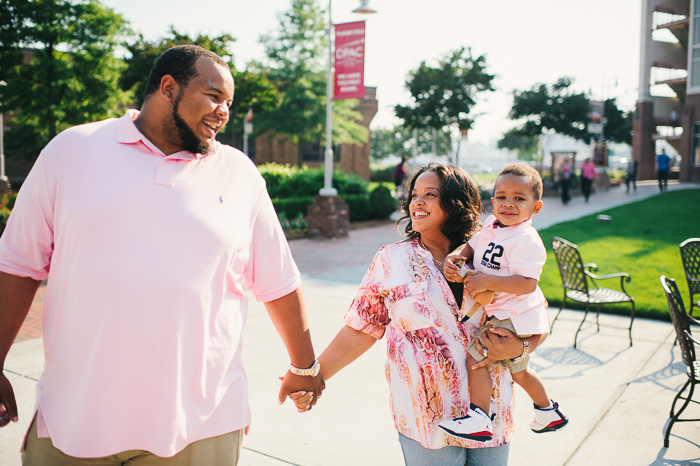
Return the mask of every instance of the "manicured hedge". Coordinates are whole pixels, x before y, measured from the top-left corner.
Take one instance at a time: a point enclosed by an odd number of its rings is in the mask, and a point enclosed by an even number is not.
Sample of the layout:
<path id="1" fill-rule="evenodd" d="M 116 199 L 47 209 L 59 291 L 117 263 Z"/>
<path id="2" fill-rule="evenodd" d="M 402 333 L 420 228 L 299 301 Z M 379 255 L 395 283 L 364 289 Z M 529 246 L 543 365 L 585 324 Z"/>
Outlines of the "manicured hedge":
<path id="1" fill-rule="evenodd" d="M 267 189 L 272 199 L 311 196 L 315 196 L 324 185 L 324 172 L 322 168 L 312 168 L 305 166 L 300 167 L 276 164 L 266 164 L 257 166 L 267 184 Z M 351 194 L 366 194 L 368 183 L 360 177 L 340 171 L 334 171 L 332 184 L 340 195 Z"/>
<path id="2" fill-rule="evenodd" d="M 350 222 L 363 221 L 377 219 L 386 219 L 395 209 L 396 202 L 386 188 L 382 186 L 378 186 L 369 194 L 347 194 L 341 196 L 348 206 L 350 217 Z M 298 218 L 299 214 L 306 216 L 308 206 L 313 202 L 314 196 L 302 196 L 283 199 L 273 199 L 272 201 L 278 215 L 290 219 Z M 386 198 L 387 192 L 391 200 Z"/>

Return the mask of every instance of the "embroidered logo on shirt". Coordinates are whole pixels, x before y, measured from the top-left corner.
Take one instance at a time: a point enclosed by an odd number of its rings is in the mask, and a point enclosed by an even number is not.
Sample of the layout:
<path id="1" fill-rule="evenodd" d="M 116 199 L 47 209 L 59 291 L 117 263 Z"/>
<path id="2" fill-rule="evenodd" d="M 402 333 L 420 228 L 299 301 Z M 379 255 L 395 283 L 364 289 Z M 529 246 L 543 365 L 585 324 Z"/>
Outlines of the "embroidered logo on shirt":
<path id="1" fill-rule="evenodd" d="M 225 202 L 223 200 L 223 196 L 219 196 L 219 202 L 221 203 Z"/>

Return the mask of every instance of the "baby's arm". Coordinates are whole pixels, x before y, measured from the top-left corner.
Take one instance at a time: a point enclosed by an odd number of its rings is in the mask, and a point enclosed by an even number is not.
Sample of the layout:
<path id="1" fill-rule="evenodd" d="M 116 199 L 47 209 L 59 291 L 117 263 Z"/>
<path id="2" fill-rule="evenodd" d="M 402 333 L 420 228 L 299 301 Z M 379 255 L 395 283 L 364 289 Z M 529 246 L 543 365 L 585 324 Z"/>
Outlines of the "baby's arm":
<path id="1" fill-rule="evenodd" d="M 474 251 L 468 243 L 465 243 L 447 256 L 444 261 L 443 272 L 446 278 L 450 281 L 455 282 L 459 282 L 463 281 L 463 276 L 459 272 L 462 265 L 472 261 Z"/>
<path id="2" fill-rule="evenodd" d="M 538 280 L 534 278 L 526 277 L 520 275 L 500 276 L 480 272 L 465 278 L 465 286 L 470 296 L 474 296 L 477 293 L 489 290 L 497 292 L 504 292 L 514 294 L 528 294 L 533 292 L 537 289 Z"/>

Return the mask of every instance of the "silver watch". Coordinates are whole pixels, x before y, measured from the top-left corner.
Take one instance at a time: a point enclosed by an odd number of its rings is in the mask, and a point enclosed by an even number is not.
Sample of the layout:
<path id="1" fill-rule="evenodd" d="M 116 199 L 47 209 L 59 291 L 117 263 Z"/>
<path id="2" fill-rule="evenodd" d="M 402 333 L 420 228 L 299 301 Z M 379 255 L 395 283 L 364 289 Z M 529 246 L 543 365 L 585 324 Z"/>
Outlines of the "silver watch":
<path id="1" fill-rule="evenodd" d="M 512 359 L 513 362 L 517 362 L 522 360 L 523 359 L 528 356 L 529 350 L 529 343 L 528 341 L 523 339 L 522 341 L 523 343 L 523 350 L 522 354 L 518 357 Z"/>

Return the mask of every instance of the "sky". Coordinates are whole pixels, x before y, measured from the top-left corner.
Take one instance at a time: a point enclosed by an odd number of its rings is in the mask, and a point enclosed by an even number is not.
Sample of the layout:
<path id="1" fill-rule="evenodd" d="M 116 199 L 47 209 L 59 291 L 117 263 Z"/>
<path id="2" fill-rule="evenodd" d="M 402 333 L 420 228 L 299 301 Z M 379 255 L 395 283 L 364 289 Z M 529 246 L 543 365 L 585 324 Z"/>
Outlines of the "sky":
<path id="1" fill-rule="evenodd" d="M 394 105 L 410 103 L 404 84 L 409 73 L 423 62 L 433 63 L 458 47 L 470 47 L 474 56 L 485 55 L 488 72 L 496 75 L 493 84 L 497 91 L 483 95 L 474 111 L 477 115 L 475 125 L 467 136 L 470 143 L 493 146 L 503 133 L 516 125 L 508 119 L 513 90 L 526 90 L 539 83 L 553 83 L 562 76 L 573 77 L 575 90 L 589 93 L 592 99 L 617 98 L 619 107 L 632 110 L 638 95 L 641 0 L 590 0 L 586 1 L 550 0 L 503 0 L 496 2 L 465 0 L 370 0 L 369 5 L 378 11 L 372 15 L 358 15 L 350 12 L 359 5 L 359 0 L 332 0 L 332 18 L 334 23 L 366 20 L 365 86 L 376 86 L 379 109 L 371 125 L 371 129 L 391 127 L 398 122 L 393 115 Z M 197 0 L 193 2 L 177 2 L 170 0 L 101 0 L 104 4 L 122 14 L 136 31 L 153 40 L 165 36 L 171 24 L 181 33 L 215 35 L 229 32 L 236 40 L 232 48 L 236 67 L 241 70 L 253 59 L 264 60 L 264 51 L 259 42 L 260 36 L 279 29 L 279 15 L 289 9 L 292 0 L 225 1 L 221 0 Z M 329 2 L 321 0 L 320 4 L 325 10 Z"/>

